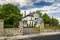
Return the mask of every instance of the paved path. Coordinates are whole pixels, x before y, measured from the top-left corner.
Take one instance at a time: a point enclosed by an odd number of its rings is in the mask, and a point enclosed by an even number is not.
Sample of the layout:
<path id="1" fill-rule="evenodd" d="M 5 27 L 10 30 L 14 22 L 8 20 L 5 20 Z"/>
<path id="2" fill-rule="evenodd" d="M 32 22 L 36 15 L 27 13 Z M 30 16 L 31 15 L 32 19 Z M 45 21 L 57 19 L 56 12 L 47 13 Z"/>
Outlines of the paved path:
<path id="1" fill-rule="evenodd" d="M 24 32 L 25 36 L 27 34 L 35 34 L 40 33 L 38 31 L 34 30 L 31 28 L 24 28 Z"/>

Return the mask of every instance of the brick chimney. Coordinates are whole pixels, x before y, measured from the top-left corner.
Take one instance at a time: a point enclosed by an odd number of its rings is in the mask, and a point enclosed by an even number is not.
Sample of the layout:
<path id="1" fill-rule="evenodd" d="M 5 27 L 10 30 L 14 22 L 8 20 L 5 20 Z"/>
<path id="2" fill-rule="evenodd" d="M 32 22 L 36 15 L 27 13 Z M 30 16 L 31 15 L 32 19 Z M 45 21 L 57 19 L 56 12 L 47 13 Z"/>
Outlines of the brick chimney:
<path id="1" fill-rule="evenodd" d="M 24 11 L 24 16 L 26 16 L 26 11 Z"/>
<path id="2" fill-rule="evenodd" d="M 23 18 L 24 16 L 23 11 L 22 13 Z"/>

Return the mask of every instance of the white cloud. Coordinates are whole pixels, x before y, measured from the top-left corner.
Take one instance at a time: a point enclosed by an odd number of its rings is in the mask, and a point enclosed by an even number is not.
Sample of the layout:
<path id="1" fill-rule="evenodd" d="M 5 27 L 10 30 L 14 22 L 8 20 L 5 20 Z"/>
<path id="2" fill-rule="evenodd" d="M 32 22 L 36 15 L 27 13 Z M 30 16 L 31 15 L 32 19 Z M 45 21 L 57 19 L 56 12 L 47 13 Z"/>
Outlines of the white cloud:
<path id="1" fill-rule="evenodd" d="M 60 3 L 54 3 L 53 5 L 49 6 L 45 6 L 41 8 L 36 8 L 36 10 L 39 9 L 37 10 L 42 10 L 43 13 L 46 13 L 44 12 L 49 13 L 53 13 L 57 12 L 55 13 L 60 12 Z M 34 8 L 34 10 L 35 10 L 35 9 Z"/>
<path id="2" fill-rule="evenodd" d="M 17 3 L 18 1 L 21 7 L 24 6 L 29 6 L 33 4 L 32 0 L 16 0 Z"/>
<path id="3" fill-rule="evenodd" d="M 44 0 L 47 2 L 54 2 L 56 0 Z"/>
<path id="4" fill-rule="evenodd" d="M 35 1 L 31 0 L 0 0 L 0 4 L 7 3 L 19 3 L 21 7 L 24 6 L 31 6 L 35 3 L 37 3 L 43 0 L 34 0 Z M 56 0 L 44 0 L 46 2 L 54 2 Z"/>
<path id="5" fill-rule="evenodd" d="M 0 5 L 10 3 L 14 3 L 16 1 L 10 0 L 0 0 L 0 4 L 2 4 Z"/>
<path id="6" fill-rule="evenodd" d="M 37 3 L 41 1 L 42 0 L 34 0 L 36 1 L 30 0 L 14 0 L 19 3 L 21 7 L 24 6 L 31 6 L 35 3 Z"/>
<path id="7" fill-rule="evenodd" d="M 46 6 L 39 8 L 32 8 L 28 10 L 32 10 L 32 12 L 38 10 L 42 10 L 43 13 L 47 12 L 45 13 L 56 13 L 60 12 L 60 3 L 55 3 L 50 6 Z"/>
<path id="8" fill-rule="evenodd" d="M 36 1 L 30 0 L 0 0 L 0 4 L 11 3 L 19 3 L 21 7 L 24 6 L 31 6 L 35 3 L 37 3 L 41 1 L 42 0 L 34 0 Z"/>

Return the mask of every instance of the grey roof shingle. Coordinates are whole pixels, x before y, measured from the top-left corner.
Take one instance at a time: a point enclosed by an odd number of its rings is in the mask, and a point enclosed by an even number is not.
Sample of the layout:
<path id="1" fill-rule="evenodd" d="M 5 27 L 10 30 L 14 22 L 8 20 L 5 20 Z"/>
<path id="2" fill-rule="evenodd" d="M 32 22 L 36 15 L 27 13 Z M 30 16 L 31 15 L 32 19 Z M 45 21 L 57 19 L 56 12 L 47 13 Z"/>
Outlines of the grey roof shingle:
<path id="1" fill-rule="evenodd" d="M 22 18 L 28 17 L 26 16 L 34 17 L 34 14 L 32 13 L 30 13 L 24 17 Z"/>

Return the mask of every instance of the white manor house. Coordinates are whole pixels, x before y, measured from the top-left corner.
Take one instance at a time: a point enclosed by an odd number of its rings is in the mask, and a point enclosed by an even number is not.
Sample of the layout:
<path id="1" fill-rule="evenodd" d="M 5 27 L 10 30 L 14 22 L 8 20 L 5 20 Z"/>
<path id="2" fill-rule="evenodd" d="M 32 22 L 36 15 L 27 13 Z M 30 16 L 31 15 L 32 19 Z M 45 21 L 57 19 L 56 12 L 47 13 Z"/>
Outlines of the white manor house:
<path id="1" fill-rule="evenodd" d="M 36 26 L 36 27 L 40 26 L 40 24 L 42 21 L 42 17 L 39 16 L 38 13 L 34 13 L 30 12 L 29 14 L 26 14 L 26 11 L 25 11 L 21 13 L 23 16 L 22 20 L 23 22 L 23 26 L 26 27 L 32 27 Z"/>

